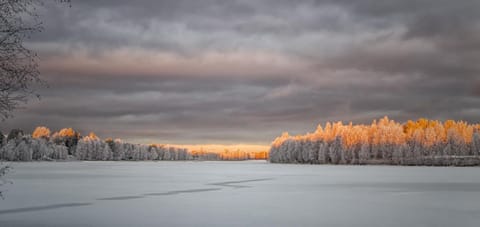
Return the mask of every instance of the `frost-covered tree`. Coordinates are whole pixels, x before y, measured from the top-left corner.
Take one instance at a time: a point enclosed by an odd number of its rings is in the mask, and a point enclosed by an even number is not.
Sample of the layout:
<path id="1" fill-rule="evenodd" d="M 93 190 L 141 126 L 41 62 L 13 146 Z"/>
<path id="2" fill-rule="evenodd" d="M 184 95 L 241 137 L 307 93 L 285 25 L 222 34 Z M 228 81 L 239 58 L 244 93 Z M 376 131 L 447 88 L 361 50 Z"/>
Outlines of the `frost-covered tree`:
<path id="1" fill-rule="evenodd" d="M 307 139 L 304 144 L 305 144 L 304 160 L 304 162 L 311 163 L 317 163 L 318 159 L 318 149 L 319 151 L 318 143 L 315 141 L 308 139 Z"/>
<path id="2" fill-rule="evenodd" d="M 392 164 L 397 165 L 401 165 L 404 161 L 404 153 L 407 149 L 405 144 L 401 144 L 403 145 L 394 146 L 393 148 L 394 150 L 392 154 Z"/>
<path id="3" fill-rule="evenodd" d="M 447 141 L 451 147 L 450 154 L 451 155 L 467 155 L 468 153 L 468 148 L 464 140 L 458 131 L 454 129 L 449 129 L 447 133 Z"/>
<path id="4" fill-rule="evenodd" d="M 366 143 L 362 144 L 361 143 L 361 147 L 359 153 L 359 164 L 367 164 L 368 160 L 370 160 L 371 156 L 370 148 L 370 144 Z"/>
<path id="5" fill-rule="evenodd" d="M 8 135 L 7 137 L 7 141 L 13 140 L 17 140 L 21 139 L 24 135 L 24 134 L 23 130 L 19 129 L 12 129 Z"/>
<path id="6" fill-rule="evenodd" d="M 296 139 L 292 140 L 289 140 L 290 147 L 289 148 L 290 154 L 290 158 L 291 162 L 297 163 L 301 163 L 302 161 L 302 156 L 301 151 L 302 153 L 302 148 L 301 141 Z"/>
<path id="7" fill-rule="evenodd" d="M 138 148 L 139 155 L 138 156 L 139 158 L 137 159 L 142 160 L 150 160 L 150 153 L 148 151 L 148 147 L 144 145 L 139 145 Z"/>
<path id="8" fill-rule="evenodd" d="M 170 151 L 168 150 L 170 149 L 166 149 L 164 153 L 164 155 L 162 159 L 163 160 L 171 160 L 172 159 L 171 155 L 172 156 Z"/>
<path id="9" fill-rule="evenodd" d="M 88 150 L 89 148 L 89 141 L 82 139 L 78 141 L 76 148 L 74 153 L 73 153 L 76 158 L 80 160 L 85 160 L 87 157 Z"/>
<path id="10" fill-rule="evenodd" d="M 358 143 L 356 144 L 349 149 L 351 150 L 350 152 L 351 156 L 349 162 L 347 163 L 352 164 L 359 164 L 359 155 L 361 147 L 361 145 L 362 144 Z"/>
<path id="11" fill-rule="evenodd" d="M 341 159 L 342 145 L 341 137 L 337 136 L 330 146 L 329 147 L 329 155 L 331 159 L 332 160 L 330 160 L 332 164 L 339 164 Z"/>
<path id="12" fill-rule="evenodd" d="M 112 151 L 112 160 L 118 161 L 121 160 L 125 160 L 125 150 L 123 142 L 119 139 L 115 139 L 113 142 Z"/>
<path id="13" fill-rule="evenodd" d="M 165 148 L 162 144 L 161 146 L 156 146 L 157 148 L 158 160 L 163 160 L 166 149 Z"/>
<path id="14" fill-rule="evenodd" d="M 170 160 L 178 160 L 178 153 L 177 153 L 175 148 L 171 147 L 168 148 L 170 155 Z"/>
<path id="15" fill-rule="evenodd" d="M 50 157 L 55 160 L 63 160 L 67 159 L 68 155 L 68 148 L 64 146 L 60 145 L 52 144 L 54 143 L 49 143 L 53 148 L 53 152 L 52 152 Z"/>
<path id="16" fill-rule="evenodd" d="M 112 150 L 111 150 L 109 145 L 106 143 L 100 140 L 99 142 L 101 146 L 100 147 L 100 154 L 98 155 L 96 160 L 101 160 L 105 161 L 114 159 L 113 158 L 113 155 Z"/>
<path id="17" fill-rule="evenodd" d="M 148 148 L 149 157 L 150 159 L 148 160 L 158 160 L 159 157 L 158 148 L 156 145 L 149 145 Z"/>
<path id="18" fill-rule="evenodd" d="M 319 149 L 318 150 L 318 163 L 320 164 L 324 164 L 328 163 L 329 158 L 329 154 L 328 149 L 329 151 L 328 143 L 326 141 L 322 141 L 322 140 L 318 142 Z"/>
<path id="19" fill-rule="evenodd" d="M 33 152 L 32 147 L 28 143 L 27 139 L 22 139 L 18 145 L 16 146 L 14 151 L 16 154 L 16 160 L 12 160 L 15 161 L 32 161 L 32 156 Z"/>
<path id="20" fill-rule="evenodd" d="M 78 141 L 76 148 L 75 156 L 81 160 L 112 160 L 114 155 L 110 146 L 107 142 L 103 141 L 91 132 L 88 136 L 84 137 Z"/>
<path id="21" fill-rule="evenodd" d="M 7 140 L 9 141 L 0 149 L 0 159 L 3 160 L 12 161 L 16 160 L 16 156 L 15 149 L 17 145 L 17 144 L 16 140 L 12 139 L 11 140 Z"/>
<path id="22" fill-rule="evenodd" d="M 471 145 L 472 151 L 472 155 L 476 156 L 480 156 L 480 131 L 477 130 L 473 135 L 472 142 L 472 147 Z"/>
<path id="23" fill-rule="evenodd" d="M 279 147 L 275 146 L 271 146 L 269 152 L 270 153 L 269 160 L 270 162 L 275 163 L 280 162 L 278 155 L 280 154 L 278 150 L 279 150 Z"/>
<path id="24" fill-rule="evenodd" d="M 178 149 L 177 150 L 178 156 L 178 160 L 188 160 L 188 155 L 187 155 L 188 153 L 186 149 L 180 149 L 182 148 Z"/>
<path id="25" fill-rule="evenodd" d="M 58 131 L 60 132 L 54 133 L 51 137 L 52 141 L 58 145 L 63 145 L 67 147 L 70 155 L 71 155 L 75 152 L 76 148 L 75 148 L 78 142 L 81 137 L 79 132 L 77 132 L 71 128 L 65 128 Z"/>

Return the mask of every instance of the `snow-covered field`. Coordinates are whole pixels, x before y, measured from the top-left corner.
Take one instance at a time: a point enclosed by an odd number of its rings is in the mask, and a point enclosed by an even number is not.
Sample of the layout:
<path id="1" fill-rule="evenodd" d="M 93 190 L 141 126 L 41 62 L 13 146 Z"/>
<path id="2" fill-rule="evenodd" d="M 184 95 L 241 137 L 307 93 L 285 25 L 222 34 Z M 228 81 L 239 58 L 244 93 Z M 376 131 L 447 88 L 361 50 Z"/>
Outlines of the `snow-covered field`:
<path id="1" fill-rule="evenodd" d="M 7 176 L 14 182 L 5 193 L 5 200 L 0 200 L 0 226 L 222 226 L 434 226 L 480 226 L 480 168 L 367 166 L 294 165 L 290 164 L 271 164 L 261 161 L 244 162 L 50 162 L 12 163 L 14 171 Z"/>

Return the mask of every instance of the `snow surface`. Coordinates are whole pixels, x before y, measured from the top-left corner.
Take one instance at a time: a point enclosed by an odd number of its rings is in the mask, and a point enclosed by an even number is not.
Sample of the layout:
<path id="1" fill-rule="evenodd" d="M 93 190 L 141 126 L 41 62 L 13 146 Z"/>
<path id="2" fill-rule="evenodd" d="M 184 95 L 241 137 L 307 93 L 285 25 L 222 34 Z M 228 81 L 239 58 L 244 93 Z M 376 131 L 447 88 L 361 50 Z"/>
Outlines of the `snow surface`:
<path id="1" fill-rule="evenodd" d="M 350 166 L 271 164 L 261 161 L 227 162 L 165 162 L 47 162 L 13 163 L 14 171 L 7 176 L 14 182 L 5 193 L 5 200 L 0 200 L 0 227 L 14 226 L 383 226 L 480 226 L 480 167 L 407 167 L 385 166 Z"/>

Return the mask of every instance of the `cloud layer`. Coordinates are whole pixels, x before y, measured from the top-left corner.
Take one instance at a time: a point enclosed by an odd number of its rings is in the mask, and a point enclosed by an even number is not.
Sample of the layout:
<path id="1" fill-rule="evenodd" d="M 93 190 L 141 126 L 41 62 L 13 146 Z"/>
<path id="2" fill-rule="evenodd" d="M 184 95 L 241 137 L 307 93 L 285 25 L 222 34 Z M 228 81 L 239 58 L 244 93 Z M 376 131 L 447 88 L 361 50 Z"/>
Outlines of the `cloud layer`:
<path id="1" fill-rule="evenodd" d="M 283 130 L 299 133 L 313 130 L 319 122 L 341 120 L 362 123 L 386 115 L 398 121 L 423 117 L 438 119 L 452 118 L 478 122 L 480 111 L 480 1 L 414 0 L 307 1 L 265 0 L 245 1 L 221 0 L 171 0 L 165 1 L 85 0 L 74 2 L 72 8 L 47 4 L 43 12 L 46 25 L 45 31 L 30 39 L 29 46 L 39 52 L 42 75 L 50 84 L 50 88 L 41 88 L 42 100 L 30 102 L 25 108 L 16 112 L 16 117 L 4 123 L 4 131 L 17 127 L 30 130 L 37 125 L 46 125 L 52 128 L 74 127 L 83 131 L 92 130 L 103 136 L 121 137 L 131 141 L 175 143 L 246 143 L 267 144 Z"/>

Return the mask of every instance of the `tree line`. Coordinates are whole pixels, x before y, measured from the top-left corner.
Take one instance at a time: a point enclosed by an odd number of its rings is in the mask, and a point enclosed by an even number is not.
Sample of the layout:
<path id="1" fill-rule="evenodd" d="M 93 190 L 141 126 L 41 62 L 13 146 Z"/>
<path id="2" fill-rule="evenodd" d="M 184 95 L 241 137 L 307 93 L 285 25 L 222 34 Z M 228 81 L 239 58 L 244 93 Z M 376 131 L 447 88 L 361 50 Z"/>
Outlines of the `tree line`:
<path id="1" fill-rule="evenodd" d="M 85 160 L 101 160 L 106 161 L 110 160 L 114 161 L 127 160 L 135 161 L 146 160 L 220 160 L 221 158 L 219 154 L 208 152 L 204 152 L 200 154 L 192 154 L 187 149 L 155 144 L 148 145 L 142 144 L 136 144 L 125 142 L 119 139 L 113 139 L 109 138 L 104 140 L 101 139 L 93 133 L 83 136 L 78 132 L 71 128 L 65 128 L 51 134 L 50 128 L 42 127 L 37 127 L 31 135 L 25 134 L 22 130 L 14 129 L 5 137 L 0 131 L 0 160 L 14 161 L 53 160 L 64 160 L 68 159 Z"/>
<path id="2" fill-rule="evenodd" d="M 408 121 L 402 124 L 384 117 L 378 121 L 374 120 L 370 125 L 361 124 L 357 125 L 350 123 L 346 125 L 341 122 L 333 123 L 327 122 L 323 128 L 320 124 L 314 132 L 303 135 L 291 136 L 286 132 L 272 142 L 269 157 L 270 162 L 277 163 L 341 164 L 379 164 L 402 165 L 431 165 L 442 166 L 446 165 L 465 166 L 480 165 L 480 124 L 469 124 L 463 121 L 448 120 L 443 122 L 425 119 L 420 119 L 416 121 Z"/>

